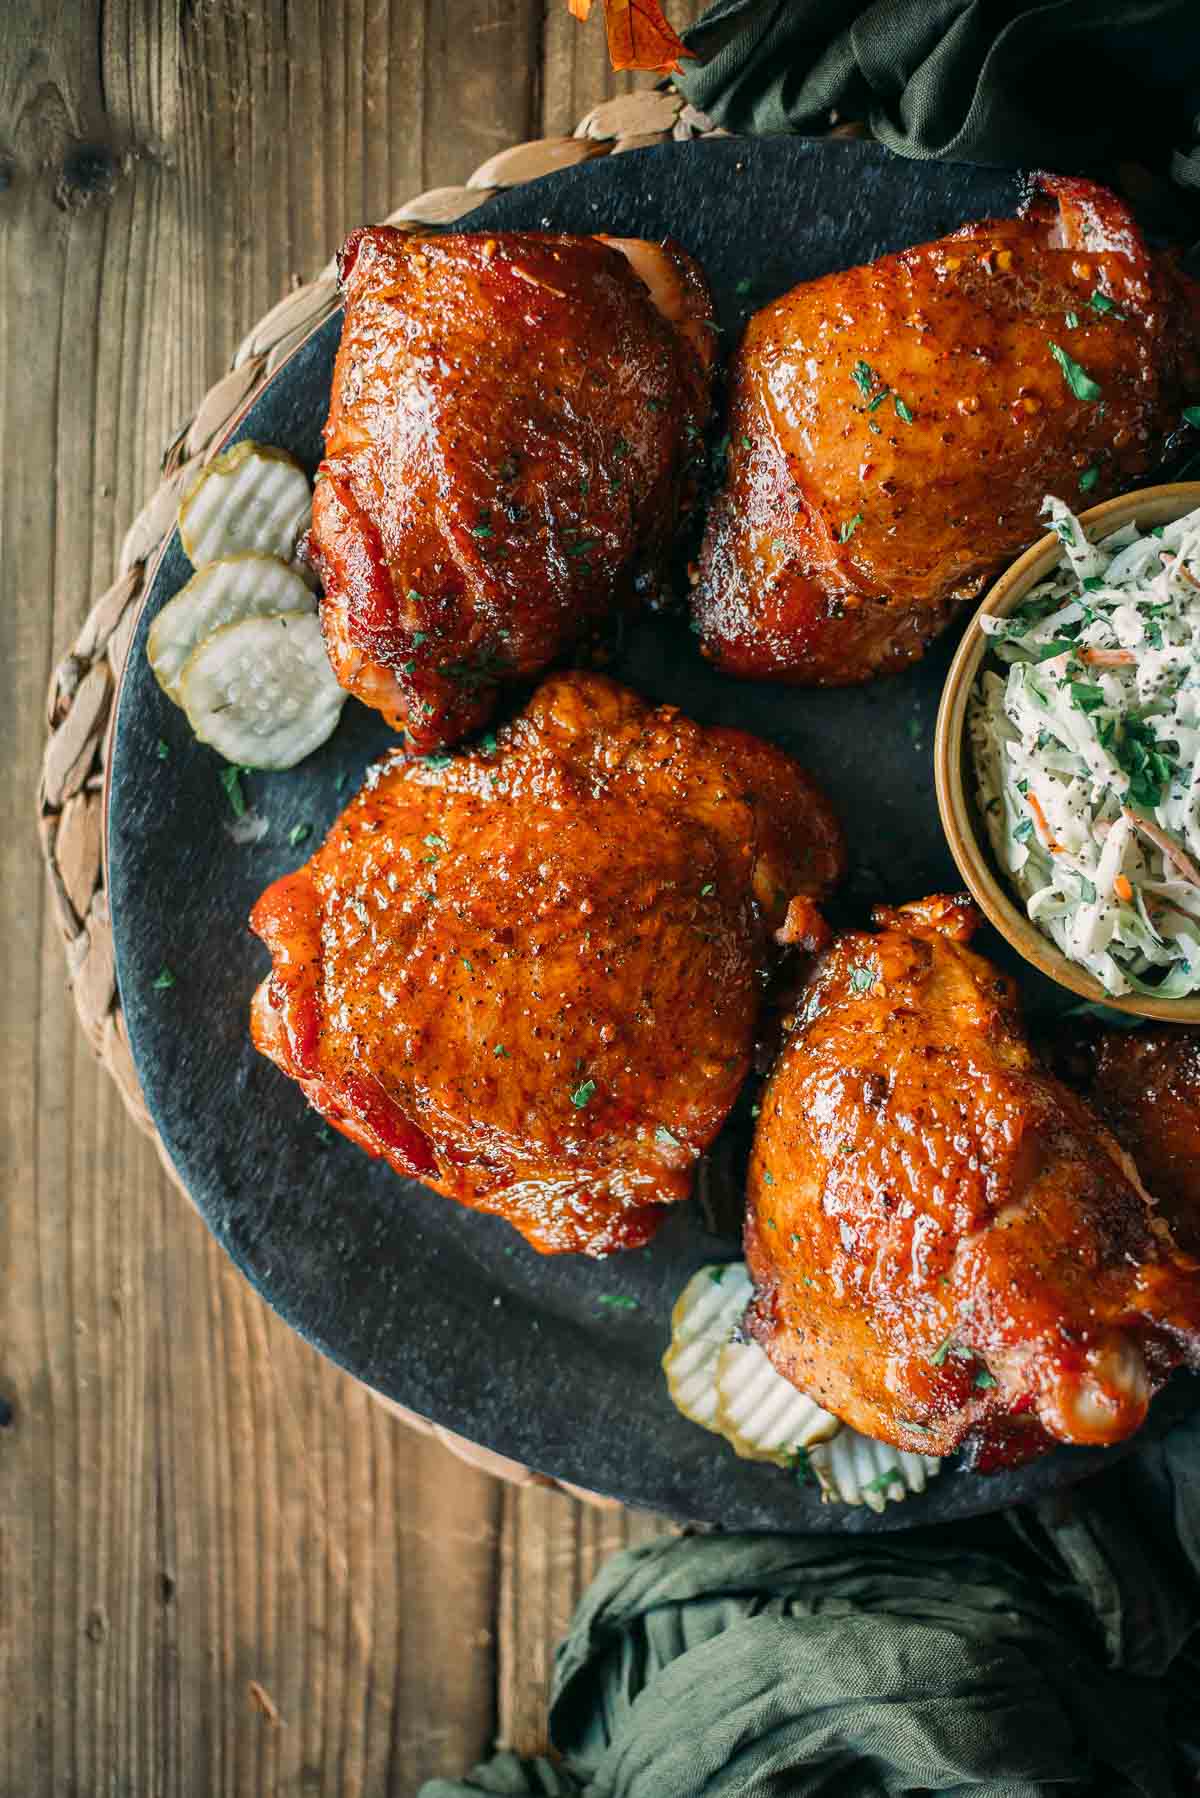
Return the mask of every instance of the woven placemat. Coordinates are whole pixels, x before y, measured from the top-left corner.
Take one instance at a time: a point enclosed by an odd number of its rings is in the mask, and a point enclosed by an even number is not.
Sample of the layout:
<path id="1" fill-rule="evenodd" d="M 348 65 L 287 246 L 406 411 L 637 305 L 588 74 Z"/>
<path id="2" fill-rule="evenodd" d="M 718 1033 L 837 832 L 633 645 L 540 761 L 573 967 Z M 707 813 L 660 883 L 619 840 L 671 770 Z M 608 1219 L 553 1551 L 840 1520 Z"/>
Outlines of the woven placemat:
<path id="1" fill-rule="evenodd" d="M 70 651 L 52 672 L 47 705 L 48 734 L 38 798 L 39 831 L 56 913 L 66 952 L 69 982 L 83 1031 L 117 1086 L 133 1119 L 155 1142 L 170 1177 L 180 1184 L 148 1114 L 132 1060 L 116 986 L 115 963 L 103 853 L 103 793 L 114 703 L 149 567 L 175 522 L 179 498 L 199 467 L 216 451 L 229 425 L 296 346 L 338 306 L 336 271 L 332 260 L 314 280 L 287 295 L 259 321 L 240 344 L 229 371 L 206 394 L 195 415 L 163 453 L 161 484 L 125 535 L 115 582 L 96 599 Z M 674 91 L 651 90 L 623 96 L 598 106 L 583 119 L 572 137 L 546 138 L 517 145 L 488 158 L 461 187 L 435 188 L 400 206 L 385 222 L 412 229 L 450 223 L 484 202 L 492 194 L 598 156 L 719 133 Z M 512 1482 L 558 1484 L 461 1438 L 375 1394 L 382 1403 L 412 1426 L 434 1435 L 471 1464 Z M 594 1503 L 615 1503 L 566 1487 Z"/>

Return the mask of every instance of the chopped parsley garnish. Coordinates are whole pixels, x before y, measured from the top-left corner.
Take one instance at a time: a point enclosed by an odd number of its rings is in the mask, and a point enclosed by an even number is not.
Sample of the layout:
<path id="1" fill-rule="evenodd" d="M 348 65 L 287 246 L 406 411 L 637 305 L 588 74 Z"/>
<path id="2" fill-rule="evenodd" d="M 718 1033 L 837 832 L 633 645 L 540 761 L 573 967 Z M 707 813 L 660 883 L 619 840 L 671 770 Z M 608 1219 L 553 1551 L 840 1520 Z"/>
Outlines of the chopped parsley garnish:
<path id="1" fill-rule="evenodd" d="M 306 822 L 302 822 L 293 826 L 288 836 L 288 844 L 294 848 L 308 839 L 312 832 L 312 825 Z"/>
<path id="2" fill-rule="evenodd" d="M 614 1309 L 632 1310 L 639 1308 L 637 1300 L 631 1296 L 620 1294 L 601 1294 L 598 1299 L 599 1303 Z"/>
<path id="3" fill-rule="evenodd" d="M 1093 712 L 1105 703 L 1105 697 L 1102 689 L 1094 684 L 1078 681 L 1069 681 L 1067 685 L 1071 701 L 1076 709 L 1086 714 Z"/>
<path id="4" fill-rule="evenodd" d="M 160 738 L 157 742 L 156 749 L 157 760 L 164 761 L 169 759 L 170 751 L 169 747 L 166 741 Z"/>
<path id="5" fill-rule="evenodd" d="M 1072 330 L 1077 329 L 1079 324 L 1079 319 L 1077 314 L 1073 311 L 1067 311 L 1065 315 L 1065 322 L 1068 328 Z"/>
<path id="6" fill-rule="evenodd" d="M 1088 301 L 1089 307 L 1098 314 L 1105 315 L 1110 315 L 1119 320 L 1125 320 L 1127 315 L 1119 309 L 1113 300 L 1098 290 L 1095 290 Z"/>
<path id="7" fill-rule="evenodd" d="M 1093 466 L 1085 470 L 1079 477 L 1079 489 L 1084 492 L 1090 491 L 1098 482 L 1100 474 L 1100 468 Z"/>
<path id="8" fill-rule="evenodd" d="M 594 1094 L 597 1086 L 593 1079 L 588 1079 L 576 1087 L 569 1095 L 571 1104 L 578 1110 L 585 1109 Z"/>
<path id="9" fill-rule="evenodd" d="M 744 296 L 750 293 L 752 286 L 751 280 L 747 278 L 742 278 L 735 284 L 735 293 L 740 296 Z"/>
<path id="10" fill-rule="evenodd" d="M 1072 640 L 1066 639 L 1055 639 L 1037 647 L 1036 658 L 1038 662 L 1043 662 L 1057 657 L 1066 652 L 1073 650 L 1076 646 Z"/>
<path id="11" fill-rule="evenodd" d="M 168 990 L 176 984 L 176 976 L 168 965 L 164 963 L 152 984 L 155 991 L 163 991 Z"/>
<path id="12" fill-rule="evenodd" d="M 452 762 L 453 758 L 447 751 L 432 751 L 423 756 L 422 760 L 430 767 L 436 769 L 446 767 Z"/>
<path id="13" fill-rule="evenodd" d="M 855 364 L 852 370 L 852 378 L 864 401 L 870 401 L 877 379 L 875 372 L 865 360 L 859 359 Z"/>
<path id="14" fill-rule="evenodd" d="M 622 436 L 618 436 L 614 443 L 612 452 L 614 457 L 620 459 L 629 454 L 630 446 L 627 440 Z"/>
<path id="15" fill-rule="evenodd" d="M 1076 398 L 1089 403 L 1101 400 L 1103 390 L 1073 357 L 1052 340 L 1048 340 L 1048 346 L 1054 359 L 1058 364 L 1070 389 Z"/>
<path id="16" fill-rule="evenodd" d="M 494 1057 L 509 1059 L 508 1052 L 502 1043 L 498 1043 L 494 1046 L 493 1053 Z"/>
<path id="17" fill-rule="evenodd" d="M 998 1383 L 996 1378 L 985 1368 L 979 1370 L 976 1374 L 973 1382 L 976 1389 L 986 1390 L 995 1388 Z"/>
<path id="18" fill-rule="evenodd" d="M 838 532 L 838 541 L 843 544 L 850 539 L 859 525 L 863 520 L 863 515 L 860 511 L 841 525 Z"/>
<path id="19" fill-rule="evenodd" d="M 1014 841 L 1025 844 L 1033 838 L 1034 828 L 1032 818 L 1024 817 L 1014 827 L 1011 833 Z"/>
<path id="20" fill-rule="evenodd" d="M 938 1367 L 943 1366 L 953 1347 L 952 1337 L 947 1336 L 932 1353 L 929 1358 L 931 1365 Z"/>
<path id="21" fill-rule="evenodd" d="M 788 1464 L 794 1478 L 801 1485 L 817 1483 L 817 1477 L 811 1465 L 809 1450 L 798 1446 L 793 1452 Z"/>
<path id="22" fill-rule="evenodd" d="M 851 989 L 857 993 L 864 993 L 870 990 L 875 983 L 877 976 L 875 971 L 869 967 L 859 966 L 851 970 L 850 981 Z"/>
<path id="23" fill-rule="evenodd" d="M 763 1185 L 774 1186 L 774 1177 L 770 1170 L 764 1168 L 762 1176 Z M 773 1219 L 768 1219 L 767 1221 L 770 1227 L 774 1228 L 775 1224 Z"/>
<path id="24" fill-rule="evenodd" d="M 787 547 L 786 541 L 779 538 L 771 539 L 770 547 L 771 553 L 775 555 L 782 555 L 786 553 Z"/>
<path id="25" fill-rule="evenodd" d="M 719 1284 L 723 1281 L 727 1268 L 727 1264 L 720 1264 L 709 1269 L 709 1276 L 712 1283 Z"/>
<path id="26" fill-rule="evenodd" d="M 465 969 L 470 972 L 474 971 L 472 962 L 465 956 L 461 956 L 460 959 Z"/>
<path id="27" fill-rule="evenodd" d="M 752 446 L 751 440 L 747 435 L 743 434 L 740 440 L 742 449 L 746 451 L 751 450 Z"/>
<path id="28" fill-rule="evenodd" d="M 447 840 L 435 833 L 429 833 L 422 840 L 425 846 L 437 853 L 447 850 L 449 846 Z"/>
<path id="29" fill-rule="evenodd" d="M 709 882 L 701 887 L 700 892 L 700 896 L 710 896 L 716 889 L 715 883 Z"/>
<path id="30" fill-rule="evenodd" d="M 241 783 L 242 768 L 231 766 L 223 770 L 219 777 L 220 783 L 226 794 L 232 811 L 236 818 L 244 817 L 248 809 Z"/>
<path id="31" fill-rule="evenodd" d="M 407 592 L 407 598 L 410 602 L 417 603 L 422 603 L 424 596 L 418 591 L 410 588 Z M 418 636 L 414 636 L 414 642 L 418 640 Z"/>
<path id="32" fill-rule="evenodd" d="M 1120 734 L 1110 745 L 1117 764 L 1129 778 L 1128 798 L 1131 805 L 1148 813 L 1157 807 L 1164 787 L 1175 771 L 1176 763 L 1165 751 L 1148 723 L 1134 718 L 1127 718 L 1123 722 Z"/>
<path id="33" fill-rule="evenodd" d="M 480 539 L 490 538 L 494 535 L 487 513 L 481 513 L 477 525 L 471 528 L 471 534 Z"/>
<path id="34" fill-rule="evenodd" d="M 416 670 L 417 664 L 413 659 L 401 664 L 400 671 L 408 675 L 412 675 Z"/>
<path id="35" fill-rule="evenodd" d="M 893 1486 L 898 1484 L 901 1488 L 905 1488 L 905 1482 L 902 1474 L 898 1468 L 892 1468 L 882 1472 L 863 1484 L 861 1490 L 863 1494 L 878 1492 L 883 1493 Z"/>
<path id="36" fill-rule="evenodd" d="M 427 633 L 420 631 L 412 633 L 411 642 L 414 647 L 418 647 L 424 643 L 427 639 Z"/>
<path id="37" fill-rule="evenodd" d="M 913 424 L 914 416 L 906 402 L 897 394 L 894 399 L 894 409 L 901 421 L 909 425 Z"/>
<path id="38" fill-rule="evenodd" d="M 669 1128 L 661 1125 L 656 1128 L 655 1134 L 656 1140 L 664 1146 L 673 1147 L 679 1147 L 679 1140 Z"/>
<path id="39" fill-rule="evenodd" d="M 1190 406 L 1183 409 L 1182 416 L 1185 422 L 1193 427 L 1200 428 L 1200 406 Z"/>

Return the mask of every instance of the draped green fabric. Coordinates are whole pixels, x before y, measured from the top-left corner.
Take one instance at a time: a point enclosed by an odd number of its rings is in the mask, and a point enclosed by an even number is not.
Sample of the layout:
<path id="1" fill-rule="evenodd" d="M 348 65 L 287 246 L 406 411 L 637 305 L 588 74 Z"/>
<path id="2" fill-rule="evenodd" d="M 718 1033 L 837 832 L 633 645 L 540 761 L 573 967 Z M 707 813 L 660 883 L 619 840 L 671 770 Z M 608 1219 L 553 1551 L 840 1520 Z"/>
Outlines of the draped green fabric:
<path id="1" fill-rule="evenodd" d="M 1088 1484 L 1006 1517 L 895 1536 L 816 1537 L 736 1534 L 666 1539 L 614 1557 L 585 1596 L 557 1655 L 549 1733 L 560 1760 L 499 1754 L 461 1780 L 434 1780 L 420 1798 L 814 1798 L 900 1798 L 930 1792 L 1009 1798 L 1086 1794 L 1093 1798 L 1178 1798 L 1200 1779 L 1200 1415 Z"/>
<path id="2" fill-rule="evenodd" d="M 833 110 L 846 119 L 866 119 L 879 140 L 905 156 L 1057 168 L 1069 172 L 1129 159 L 1172 173 L 1183 184 L 1200 188 L 1200 7 L 1195 0 L 1055 0 L 1035 5 L 994 0 L 719 0 L 684 37 L 701 60 L 686 62 L 675 83 L 715 122 L 739 134 L 826 130 Z"/>

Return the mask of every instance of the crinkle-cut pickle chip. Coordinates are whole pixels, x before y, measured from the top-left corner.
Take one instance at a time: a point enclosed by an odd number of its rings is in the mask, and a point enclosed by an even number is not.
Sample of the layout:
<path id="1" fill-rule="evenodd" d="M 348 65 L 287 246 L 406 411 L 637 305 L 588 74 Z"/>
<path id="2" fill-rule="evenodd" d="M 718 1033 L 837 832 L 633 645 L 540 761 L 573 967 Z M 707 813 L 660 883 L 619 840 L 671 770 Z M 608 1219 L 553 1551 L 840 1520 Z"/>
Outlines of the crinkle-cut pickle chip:
<path id="1" fill-rule="evenodd" d="M 925 1490 L 930 1480 L 942 1471 L 942 1458 L 906 1452 L 891 1445 L 875 1441 L 850 1428 L 842 1428 L 837 1435 L 813 1448 L 808 1455 L 808 1465 L 820 1484 L 824 1502 L 864 1505 L 881 1514 L 889 1502 L 898 1502 Z"/>
<path id="2" fill-rule="evenodd" d="M 311 514 L 311 492 L 306 474 L 286 451 L 247 440 L 213 458 L 202 470 L 180 504 L 178 522 L 183 548 L 196 568 L 247 550 L 290 561 Z"/>
<path id="3" fill-rule="evenodd" d="M 330 671 L 318 618 L 310 612 L 246 618 L 214 632 L 190 657 L 179 680 L 180 697 L 195 735 L 231 762 L 253 768 L 278 770 L 292 767 L 327 739 L 337 724 L 346 695 Z"/>
<path id="4" fill-rule="evenodd" d="M 673 1308 L 671 1342 L 661 1361 L 671 1399 L 684 1416 L 705 1428 L 714 1430 L 717 1407 L 716 1372 L 717 1358 L 739 1322 L 753 1290 L 743 1263 L 736 1262 L 705 1267 L 691 1277 Z"/>
<path id="5" fill-rule="evenodd" d="M 721 1349 L 716 1366 L 716 1428 L 740 1457 L 790 1465 L 798 1449 L 807 1449 L 832 1437 L 843 1428 L 839 1420 L 780 1375 L 757 1343 L 730 1341 Z"/>
<path id="6" fill-rule="evenodd" d="M 166 694 L 179 705 L 180 676 L 194 650 L 217 630 L 248 617 L 276 614 L 316 612 L 317 598 L 296 570 L 274 556 L 245 552 L 209 563 L 202 567 L 163 608 L 150 627 L 147 653 L 153 672 Z"/>

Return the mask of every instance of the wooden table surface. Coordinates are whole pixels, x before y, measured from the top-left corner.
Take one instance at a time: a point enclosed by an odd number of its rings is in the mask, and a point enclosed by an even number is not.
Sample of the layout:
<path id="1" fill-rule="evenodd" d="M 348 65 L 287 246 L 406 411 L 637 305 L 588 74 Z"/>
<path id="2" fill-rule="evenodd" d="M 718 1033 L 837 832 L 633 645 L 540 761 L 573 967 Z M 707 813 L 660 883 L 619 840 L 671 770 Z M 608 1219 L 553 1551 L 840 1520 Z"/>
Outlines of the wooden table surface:
<path id="1" fill-rule="evenodd" d="M 571 129 L 590 105 L 630 84 L 609 73 L 599 18 L 579 27 L 560 0 L 4 0 L 0 10 L 0 569 L 6 778 L 0 787 L 0 977 L 4 1182 L 0 1233 L 0 1798 L 411 1794 L 431 1774 L 461 1771 L 497 1737 L 525 1750 L 540 1745 L 551 1651 L 578 1594 L 607 1552 L 662 1528 L 655 1520 L 581 1506 L 555 1493 L 499 1484 L 397 1422 L 283 1327 L 223 1258 L 94 1064 L 74 1020 L 33 827 L 47 679 L 114 565 L 122 533 L 156 482 L 159 456 L 259 315 L 324 262 L 348 230 L 434 185 L 458 182 L 498 147 Z M 697 16 L 700 0 L 669 0 L 675 23 Z"/>

